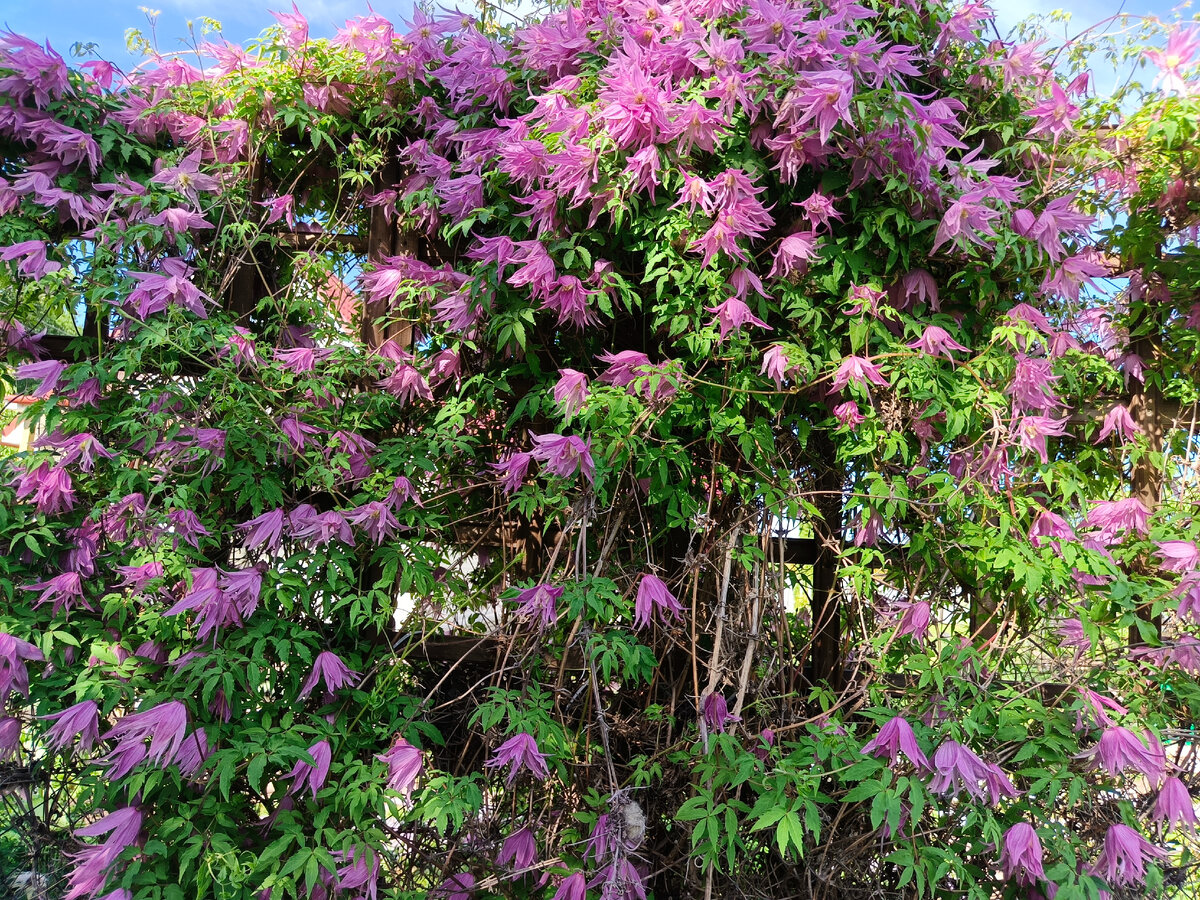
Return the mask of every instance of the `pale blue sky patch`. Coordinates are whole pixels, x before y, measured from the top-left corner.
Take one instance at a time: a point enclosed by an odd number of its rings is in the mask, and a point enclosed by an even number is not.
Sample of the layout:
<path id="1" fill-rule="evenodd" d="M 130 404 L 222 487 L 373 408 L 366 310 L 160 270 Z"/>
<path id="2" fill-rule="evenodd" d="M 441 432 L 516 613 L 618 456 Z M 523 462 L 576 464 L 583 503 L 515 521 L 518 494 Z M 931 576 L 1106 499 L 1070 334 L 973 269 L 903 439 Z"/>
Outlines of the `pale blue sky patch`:
<path id="1" fill-rule="evenodd" d="M 205 16 L 221 21 L 224 38 L 239 45 L 258 36 L 265 28 L 276 23 L 269 10 L 291 11 L 291 0 L 160 0 L 153 2 L 134 0 L 96 0 L 88 4 L 75 0 L 0 0 L 0 25 L 39 41 L 48 39 L 53 47 L 66 57 L 75 42 L 93 42 L 99 45 L 95 55 L 126 67 L 136 65 L 142 58 L 127 53 L 125 36 L 127 29 L 137 28 L 150 38 L 151 28 L 143 6 L 160 11 L 154 27 L 159 52 L 170 53 L 186 49 L 188 42 L 188 20 L 193 22 L 196 35 L 200 37 L 200 17 Z M 309 20 L 311 37 L 330 37 L 351 18 L 368 13 L 367 0 L 297 0 L 297 5 Z M 374 3 L 375 10 L 398 23 L 411 15 L 412 0 Z"/>

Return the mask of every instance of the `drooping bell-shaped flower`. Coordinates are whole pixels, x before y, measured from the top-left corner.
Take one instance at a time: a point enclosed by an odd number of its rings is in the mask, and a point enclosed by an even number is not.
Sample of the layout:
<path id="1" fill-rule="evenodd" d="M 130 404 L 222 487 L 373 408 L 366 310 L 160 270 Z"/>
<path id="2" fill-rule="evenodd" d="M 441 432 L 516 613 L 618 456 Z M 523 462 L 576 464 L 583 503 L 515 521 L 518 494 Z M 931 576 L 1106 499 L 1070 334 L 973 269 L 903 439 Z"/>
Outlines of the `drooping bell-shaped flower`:
<path id="1" fill-rule="evenodd" d="M 1018 822 L 1009 828 L 1004 835 L 1000 861 L 1000 868 L 1005 877 L 1023 886 L 1032 886 L 1037 882 L 1046 880 L 1043 868 L 1043 852 L 1037 833 L 1033 827 L 1023 822 Z"/>
<path id="2" fill-rule="evenodd" d="M 519 829 L 511 834 L 506 838 L 496 859 L 497 864 L 501 866 L 510 865 L 518 871 L 526 869 L 531 866 L 537 857 L 537 848 L 536 837 L 532 829 L 527 826 Z"/>
<path id="3" fill-rule="evenodd" d="M 771 326 L 754 316 L 745 302 L 737 297 L 731 297 L 714 307 L 706 307 L 707 311 L 715 314 L 715 318 L 709 322 L 709 327 L 719 325 L 719 340 L 723 342 L 730 331 L 737 330 L 748 324 L 756 325 L 771 331 Z"/>
<path id="4" fill-rule="evenodd" d="M 56 616 L 64 607 L 68 612 L 77 606 L 90 610 L 94 608 L 84 599 L 81 575 L 77 572 L 65 572 L 43 582 L 22 586 L 21 590 L 32 591 L 42 591 L 34 603 L 35 608 L 52 602 L 51 614 Z"/>
<path id="5" fill-rule="evenodd" d="M 178 700 L 161 703 L 144 711 L 128 714 L 118 720 L 102 739 L 108 741 L 117 739 L 119 743 L 113 754 L 119 754 L 122 747 L 139 746 L 147 739 L 151 742 L 145 756 L 164 767 L 171 763 L 181 747 L 186 733 L 188 718 L 186 707 Z"/>
<path id="6" fill-rule="evenodd" d="M 1121 443 L 1127 443 L 1134 440 L 1139 433 L 1140 429 L 1124 404 L 1115 404 L 1103 419 L 1102 425 L 1093 442 L 1097 444 L 1102 442 L 1114 433 L 1120 438 Z"/>
<path id="7" fill-rule="evenodd" d="M 521 451 L 507 453 L 499 462 L 491 465 L 499 473 L 501 488 L 507 493 L 511 493 L 521 487 L 527 475 L 528 468 L 533 458 L 532 453 Z"/>
<path id="8" fill-rule="evenodd" d="M 564 415 L 568 420 L 574 417 L 582 407 L 588 396 L 588 379 L 585 374 L 569 368 L 565 368 L 560 371 L 560 376 L 553 390 L 554 399 L 560 406 Z"/>
<path id="9" fill-rule="evenodd" d="M 842 427 L 853 428 L 865 421 L 865 417 L 861 413 L 858 404 L 854 401 L 846 401 L 834 407 L 833 412 L 834 417 Z"/>
<path id="10" fill-rule="evenodd" d="M 639 629 L 649 626 L 654 619 L 665 620 L 669 617 L 676 617 L 682 613 L 682 607 L 663 581 L 653 574 L 644 574 L 641 579 L 635 601 L 634 627 Z"/>
<path id="11" fill-rule="evenodd" d="M 924 330 L 920 338 L 906 345 L 911 349 L 916 349 L 929 356 L 952 358 L 951 351 L 970 352 L 968 348 L 954 340 L 946 330 L 936 325 L 929 325 Z"/>
<path id="12" fill-rule="evenodd" d="M 29 688 L 29 677 L 25 661 L 43 661 L 44 657 L 41 651 L 32 644 L 7 633 L 0 632 L 0 709 L 14 691 L 24 696 L 28 696 Z"/>
<path id="13" fill-rule="evenodd" d="M 1087 870 L 1093 874 L 1101 876 L 1113 887 L 1140 885 L 1145 882 L 1145 866 L 1148 861 L 1166 861 L 1167 854 L 1149 842 L 1135 830 L 1123 824 L 1117 823 L 1108 827 L 1100 855 Z"/>
<path id="14" fill-rule="evenodd" d="M 587 888 L 587 881 L 585 875 L 581 872 L 575 872 L 561 882 L 551 900 L 586 900 Z"/>
<path id="15" fill-rule="evenodd" d="M 1169 829 L 1180 828 L 1192 834 L 1196 834 L 1197 820 L 1195 805 L 1186 785 L 1177 777 L 1172 776 L 1166 778 L 1156 798 L 1152 813 L 1153 817 L 1160 822 L 1164 830 Z"/>
<path id="16" fill-rule="evenodd" d="M 872 384 L 885 387 L 889 384 L 879 366 L 862 357 L 850 356 L 843 359 L 834 374 L 830 387 L 831 391 L 839 391 L 846 387 L 850 382 L 860 385 Z"/>
<path id="17" fill-rule="evenodd" d="M 1149 530 L 1149 511 L 1137 497 L 1132 497 L 1114 501 L 1097 501 L 1087 513 L 1085 524 L 1100 529 L 1096 539 L 1104 544 L 1111 544 L 1118 535 L 1131 531 L 1145 536 Z"/>
<path id="18" fill-rule="evenodd" d="M 1121 726 L 1106 727 L 1097 745 L 1079 754 L 1079 758 L 1087 759 L 1113 776 L 1117 776 L 1127 769 L 1134 769 L 1155 784 L 1162 780 L 1166 764 L 1165 755 L 1157 740 L 1147 731 L 1148 747 L 1132 732 Z"/>
<path id="19" fill-rule="evenodd" d="M 332 759 L 331 748 L 328 741 L 322 740 L 309 747 L 307 751 L 313 762 L 302 759 L 298 760 L 287 777 L 293 780 L 287 794 L 302 793 L 307 786 L 313 798 L 324 785 L 328 775 Z"/>
<path id="20" fill-rule="evenodd" d="M 732 716 L 729 712 L 727 701 L 722 693 L 713 692 L 705 695 L 702 705 L 702 712 L 706 726 L 713 732 L 725 732 L 727 723 L 740 721 L 740 717 Z"/>
<path id="21" fill-rule="evenodd" d="M 1184 540 L 1156 541 L 1157 552 L 1162 564 L 1162 568 L 1167 571 L 1181 573 L 1187 573 L 1195 570 L 1200 563 L 1200 550 L 1194 542 Z"/>
<path id="22" fill-rule="evenodd" d="M 485 764 L 489 768 L 508 765 L 507 783 L 511 786 L 522 769 L 528 770 L 537 780 L 543 780 L 550 774 L 545 756 L 541 753 L 533 736 L 521 731 L 502 744 Z"/>
<path id="23" fill-rule="evenodd" d="M 535 448 L 530 454 L 532 458 L 541 462 L 546 470 L 553 474 L 566 477 L 579 473 L 591 484 L 594 477 L 594 463 L 590 452 L 591 446 L 590 439 L 586 442 L 575 436 L 563 436 L 555 434 L 533 435 Z"/>
<path id="24" fill-rule="evenodd" d="M 564 588 L 545 584 L 541 584 L 522 590 L 515 599 L 520 615 L 539 623 L 541 628 L 546 628 L 554 624 L 557 619 L 556 603 L 564 593 Z"/>
<path id="25" fill-rule="evenodd" d="M 357 679 L 361 677 L 359 673 L 350 669 L 335 653 L 323 651 L 316 656 L 312 670 L 301 687 L 299 698 L 307 697 L 318 684 L 323 684 L 326 692 L 330 695 L 343 687 L 354 685 Z"/>
<path id="26" fill-rule="evenodd" d="M 900 716 L 896 716 L 881 727 L 879 733 L 861 749 L 863 754 L 887 759 L 889 766 L 894 767 L 901 752 L 919 770 L 932 771 L 932 767 L 928 759 L 920 749 L 913 731 L 907 720 Z"/>
<path id="27" fill-rule="evenodd" d="M 74 742 L 77 752 L 85 752 L 92 748 L 99 739 L 99 708 L 95 701 L 85 700 L 57 713 L 38 717 L 55 723 L 44 733 L 43 738 L 52 749 L 61 750 Z"/>
<path id="28" fill-rule="evenodd" d="M 389 789 L 410 798 L 416 782 L 423 769 L 423 754 L 418 748 L 409 743 L 401 736 L 397 736 L 389 750 L 376 758 L 386 763 L 389 771 L 387 785 Z"/>

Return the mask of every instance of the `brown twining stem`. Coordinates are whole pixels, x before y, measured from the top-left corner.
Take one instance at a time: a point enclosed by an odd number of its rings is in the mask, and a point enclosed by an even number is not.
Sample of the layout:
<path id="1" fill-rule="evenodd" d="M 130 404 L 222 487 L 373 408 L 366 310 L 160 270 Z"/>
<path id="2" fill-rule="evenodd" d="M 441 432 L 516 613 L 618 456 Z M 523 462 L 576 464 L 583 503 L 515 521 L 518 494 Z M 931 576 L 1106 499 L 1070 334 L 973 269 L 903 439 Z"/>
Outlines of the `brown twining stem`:
<path id="1" fill-rule="evenodd" d="M 705 752 L 708 752 L 708 734 L 703 712 L 704 701 L 715 690 L 720 673 L 721 654 L 724 630 L 727 614 L 727 601 L 732 569 L 732 558 L 740 533 L 742 523 L 740 518 L 732 530 L 726 550 L 716 613 L 716 622 L 713 647 L 709 662 L 707 686 L 699 699 L 698 716 Z"/>

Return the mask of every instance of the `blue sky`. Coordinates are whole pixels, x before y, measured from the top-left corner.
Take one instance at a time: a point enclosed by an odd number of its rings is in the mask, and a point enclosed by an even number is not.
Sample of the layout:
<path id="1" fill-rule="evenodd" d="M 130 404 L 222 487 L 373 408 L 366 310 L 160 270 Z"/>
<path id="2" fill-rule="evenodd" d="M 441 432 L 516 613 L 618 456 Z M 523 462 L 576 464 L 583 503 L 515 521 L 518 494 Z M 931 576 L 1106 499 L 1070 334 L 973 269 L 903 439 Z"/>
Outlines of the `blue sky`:
<path id="1" fill-rule="evenodd" d="M 159 48 L 163 53 L 183 49 L 179 39 L 187 35 L 187 21 L 203 15 L 221 20 L 225 37 L 241 44 L 274 22 L 267 10 L 290 8 L 290 0 L 125 0 L 0 0 L 0 24 L 39 40 L 48 39 L 64 56 L 75 41 L 95 41 L 101 56 L 126 66 L 131 60 L 125 49 L 124 30 L 134 26 L 148 32 L 147 16 L 139 8 L 144 5 L 160 10 L 156 27 Z M 1073 29 L 1098 22 L 1118 11 L 1169 18 L 1179 4 L 1170 0 L 1016 0 L 993 0 L 1002 33 L 1027 15 L 1063 8 L 1071 12 Z M 298 0 L 299 7 L 309 19 L 313 36 L 329 36 L 349 18 L 367 11 L 367 0 Z M 412 7 L 411 0 L 375 0 L 375 10 L 397 21 L 406 18 Z M 1193 11 L 1184 8 L 1184 18 L 1190 18 Z"/>
<path id="2" fill-rule="evenodd" d="M 290 10 L 292 0 L 114 0 L 0 0 L 0 25 L 38 40 L 49 39 L 53 47 L 65 56 L 73 43 L 92 41 L 99 45 L 98 55 L 122 65 L 128 64 L 131 58 L 126 52 L 124 35 L 128 28 L 137 28 L 149 35 L 149 23 L 143 6 L 160 11 L 156 25 L 158 49 L 163 53 L 184 49 L 180 39 L 188 35 L 187 22 L 205 16 L 221 21 L 225 37 L 235 43 L 241 43 L 258 35 L 265 27 L 276 23 L 267 10 Z M 310 33 L 315 37 L 329 37 L 350 18 L 367 12 L 367 0 L 297 0 L 297 5 L 310 21 Z M 407 18 L 412 8 L 411 0 L 375 0 L 374 9 L 396 21 Z M 197 34 L 201 25 L 196 21 Z"/>

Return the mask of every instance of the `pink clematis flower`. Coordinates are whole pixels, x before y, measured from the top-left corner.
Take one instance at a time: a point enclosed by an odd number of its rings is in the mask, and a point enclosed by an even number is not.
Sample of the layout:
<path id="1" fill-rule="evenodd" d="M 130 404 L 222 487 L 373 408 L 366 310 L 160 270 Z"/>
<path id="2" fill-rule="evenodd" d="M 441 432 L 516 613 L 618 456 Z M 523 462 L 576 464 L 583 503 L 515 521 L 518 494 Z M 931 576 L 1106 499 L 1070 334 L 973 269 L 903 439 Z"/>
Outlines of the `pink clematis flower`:
<path id="1" fill-rule="evenodd" d="M 936 325 L 931 325 L 926 327 L 920 338 L 906 345 L 911 349 L 917 349 L 927 355 L 951 358 L 950 351 L 970 352 L 968 348 L 954 340 L 946 330 Z"/>
<path id="2" fill-rule="evenodd" d="M 1093 747 L 1079 754 L 1078 758 L 1088 759 L 1097 767 L 1102 768 L 1115 778 L 1129 767 L 1140 773 L 1156 785 L 1164 776 L 1166 763 L 1165 754 L 1161 746 L 1151 733 L 1147 732 L 1148 747 L 1129 730 L 1121 726 L 1110 726 L 1105 729 L 1098 743 Z"/>
<path id="3" fill-rule="evenodd" d="M 583 872 L 575 872 L 563 880 L 556 890 L 552 900 L 586 900 L 587 888 L 587 880 Z"/>
<path id="4" fill-rule="evenodd" d="M 554 388 L 553 393 L 554 399 L 560 406 L 567 419 L 573 418 L 579 411 L 588 397 L 588 379 L 585 374 L 572 369 L 567 368 L 561 370 L 559 379 Z"/>
<path id="5" fill-rule="evenodd" d="M 728 333 L 733 330 L 740 330 L 744 325 L 753 324 L 768 330 L 772 330 L 770 326 L 753 315 L 745 302 L 736 297 L 731 297 L 714 307 L 706 307 L 707 311 L 715 314 L 715 318 L 709 323 L 709 327 L 719 324 L 719 340 L 724 341 Z"/>
<path id="6" fill-rule="evenodd" d="M 1042 510 L 1035 519 L 1029 531 L 1029 540 L 1033 547 L 1038 548 L 1048 543 L 1056 550 L 1060 549 L 1059 540 L 1072 540 L 1076 537 L 1074 531 L 1068 522 L 1060 516 L 1047 510 Z"/>
<path id="7" fill-rule="evenodd" d="M 923 601 L 904 603 L 904 610 L 896 629 L 896 636 L 911 635 L 918 646 L 924 646 L 931 623 L 931 614 L 930 603 Z"/>
<path id="8" fill-rule="evenodd" d="M 1177 540 L 1173 541 L 1156 541 L 1157 550 L 1163 569 L 1170 572 L 1187 573 L 1194 571 L 1200 563 L 1200 548 L 1191 541 Z"/>
<path id="9" fill-rule="evenodd" d="M 1127 407 L 1122 404 L 1116 404 L 1105 416 L 1094 443 L 1099 444 L 1114 433 L 1120 438 L 1121 443 L 1127 443 L 1135 439 L 1140 429 L 1129 413 Z"/>
<path id="10" fill-rule="evenodd" d="M 190 199 L 194 205 L 198 204 L 198 192 L 214 192 L 220 189 L 220 181 L 216 177 L 201 173 L 199 167 L 201 160 L 201 151 L 197 150 L 183 159 L 175 166 L 161 167 L 157 174 L 150 179 L 150 183 L 165 186 L 177 191 Z"/>
<path id="11" fill-rule="evenodd" d="M 1016 435 L 1019 446 L 1036 455 L 1044 465 L 1048 462 L 1047 438 L 1051 436 L 1062 436 L 1066 434 L 1067 418 L 1058 419 L 1037 415 L 1023 415 L 1015 422 L 1013 430 Z"/>
<path id="12" fill-rule="evenodd" d="M 1031 886 L 1040 881 L 1046 881 L 1043 866 L 1043 851 L 1036 831 L 1030 824 L 1019 822 L 1010 827 L 1004 835 L 1000 861 L 1000 868 L 1005 877 L 1023 886 Z"/>
<path id="13" fill-rule="evenodd" d="M 557 619 L 556 603 L 564 593 L 564 588 L 543 584 L 522 590 L 515 599 L 520 614 L 532 620 L 539 622 L 541 628 L 546 628 L 554 624 Z"/>
<path id="14" fill-rule="evenodd" d="M 1145 865 L 1147 861 L 1164 861 L 1168 858 L 1166 853 L 1153 845 L 1134 829 L 1119 823 L 1111 825 L 1106 833 L 1102 850 L 1097 859 L 1088 869 L 1091 874 L 1103 876 L 1113 887 L 1143 884 L 1145 879 Z"/>
<path id="15" fill-rule="evenodd" d="M 807 268 L 808 263 L 816 257 L 816 235 L 811 232 L 797 232 L 782 239 L 777 249 L 769 277 L 792 278 L 803 274 Z"/>
<path id="16" fill-rule="evenodd" d="M 615 354 L 606 352 L 598 358 L 609 367 L 597 377 L 597 381 L 625 388 L 629 394 L 640 394 L 649 400 L 671 397 L 676 391 L 677 369 L 673 369 L 671 361 L 653 365 L 645 354 L 637 351 L 622 351 Z"/>
<path id="17" fill-rule="evenodd" d="M 934 776 L 930 783 L 930 790 L 936 793 L 942 793 L 954 796 L 964 789 L 973 797 L 978 800 L 982 798 L 979 783 L 983 775 L 984 762 L 970 749 L 953 740 L 946 740 L 935 752 L 933 760 Z"/>
<path id="18" fill-rule="evenodd" d="M 13 717 L 5 716 L 0 716 L 0 762 L 5 762 L 15 757 L 20 749 L 21 721 Z"/>
<path id="19" fill-rule="evenodd" d="M 254 549 L 262 547 L 269 551 L 275 551 L 281 544 L 285 514 L 283 509 L 275 509 L 238 525 L 238 528 L 247 532 L 244 542 L 245 549 Z"/>
<path id="20" fill-rule="evenodd" d="M 387 503 L 379 501 L 371 501 L 363 505 L 345 512 L 345 518 L 348 523 L 362 530 L 377 546 L 396 533 L 400 526 Z"/>
<path id="21" fill-rule="evenodd" d="M 1138 498 L 1126 498 L 1118 501 L 1098 501 L 1089 511 L 1085 519 L 1085 524 L 1101 529 L 1096 539 L 1103 544 L 1111 544 L 1118 535 L 1131 531 L 1145 536 L 1149 530 L 1149 512 Z"/>
<path id="22" fill-rule="evenodd" d="M 833 412 L 834 416 L 842 427 L 854 428 L 866 420 L 861 413 L 857 403 L 853 401 L 846 401 L 834 407 Z"/>
<path id="23" fill-rule="evenodd" d="M 705 724 L 710 731 L 723 733 L 728 722 L 740 722 L 740 717 L 732 716 L 729 712 L 728 705 L 724 695 L 714 692 L 705 695 L 702 702 L 702 713 Z"/>
<path id="24" fill-rule="evenodd" d="M 475 876 L 468 872 L 460 872 L 445 879 L 442 883 L 430 896 L 439 900 L 472 900 L 475 883 Z"/>
<path id="25" fill-rule="evenodd" d="M 569 477 L 579 472 L 590 484 L 594 477 L 594 462 L 590 453 L 590 439 L 586 442 L 575 436 L 563 436 L 555 434 L 533 435 L 535 448 L 529 455 L 542 463 L 547 472 L 564 477 Z"/>
<path id="26" fill-rule="evenodd" d="M 409 364 L 402 364 L 395 367 L 391 373 L 377 382 L 377 385 L 397 397 L 402 407 L 417 399 L 429 401 L 433 400 L 432 390 L 426 380 L 416 368 Z"/>
<path id="27" fill-rule="evenodd" d="M 28 698 L 29 692 L 29 678 L 26 661 L 43 661 L 44 657 L 40 650 L 32 644 L 8 633 L 0 632 L 0 708 L 2 708 L 14 691 Z"/>
<path id="28" fill-rule="evenodd" d="M 1080 109 L 1071 102 L 1065 90 L 1056 82 L 1051 82 L 1051 97 L 1037 104 L 1025 112 L 1027 116 L 1035 119 L 1035 124 L 1029 131 L 1029 135 L 1049 135 L 1056 143 L 1061 135 L 1073 129 L 1072 123 L 1079 115 Z"/>
<path id="29" fill-rule="evenodd" d="M 307 752 L 314 762 L 310 763 L 304 759 L 299 759 L 286 777 L 293 779 L 287 794 L 301 793 L 308 787 L 314 800 L 318 791 L 323 787 L 328 776 L 332 757 L 329 742 L 322 740 L 309 747 Z"/>
<path id="30" fill-rule="evenodd" d="M 270 14 L 278 21 L 283 30 L 285 43 L 291 50 L 298 50 L 308 42 L 309 28 L 307 20 L 299 10 L 294 1 L 292 13 L 281 13 L 272 11 Z"/>
<path id="31" fill-rule="evenodd" d="M 18 270 L 21 274 L 39 281 L 45 275 L 58 271 L 63 267 L 60 263 L 47 259 L 47 252 L 48 246 L 44 241 L 24 241 L 10 246 L 0 248 L 0 260 L 9 261 L 20 259 Z"/>
<path id="32" fill-rule="evenodd" d="M 880 368 L 865 358 L 854 356 L 850 356 L 843 359 L 836 370 L 830 386 L 831 391 L 839 391 L 843 389 L 852 381 L 857 384 L 862 385 L 869 383 L 884 387 L 888 386 L 888 381 L 883 375 Z"/>
<path id="33" fill-rule="evenodd" d="M 1152 813 L 1153 817 L 1159 821 L 1163 830 L 1179 828 L 1192 834 L 1196 833 L 1198 823 L 1194 803 L 1186 785 L 1176 776 L 1166 778 L 1156 798 Z"/>
<path id="34" fill-rule="evenodd" d="M 996 238 L 996 233 L 991 223 L 1000 217 L 1000 212 L 982 204 L 985 196 L 981 190 L 975 190 L 961 196 L 949 206 L 935 234 L 935 240 L 930 252 L 934 252 L 945 243 L 951 242 L 963 249 L 970 243 L 987 246 L 990 238 Z"/>
<path id="35" fill-rule="evenodd" d="M 635 602 L 634 627 L 640 629 L 649 626 L 654 618 L 665 619 L 679 616 L 682 612 L 682 607 L 663 581 L 653 574 L 644 574 L 640 582 Z"/>
<path id="36" fill-rule="evenodd" d="M 107 881 L 107 872 L 125 849 L 137 843 L 142 823 L 142 814 L 136 807 L 130 806 L 113 811 L 92 824 L 76 830 L 74 834 L 78 837 L 96 837 L 107 834 L 107 839 L 99 845 L 91 845 L 71 857 L 78 864 L 69 879 L 70 889 L 65 896 L 71 900 L 97 895 Z"/>
<path id="37" fill-rule="evenodd" d="M 511 493 L 521 487 L 527 475 L 529 465 L 533 458 L 532 454 L 528 452 L 510 452 L 503 457 L 501 461 L 491 465 L 500 476 L 502 489 L 507 493 Z"/>
<path id="38" fill-rule="evenodd" d="M 69 612 L 77 606 L 90 610 L 94 608 L 84 599 L 81 575 L 77 572 L 65 572 L 46 581 L 21 587 L 22 590 L 42 592 L 34 603 L 35 609 L 48 602 L 53 602 L 51 615 L 57 615 L 60 609 L 65 609 Z"/>
<path id="39" fill-rule="evenodd" d="M 1155 86 L 1161 86 L 1164 91 L 1186 95 L 1195 92 L 1183 75 L 1183 71 L 1196 64 L 1196 52 L 1200 50 L 1200 30 L 1193 26 L 1185 28 L 1176 26 L 1169 33 L 1166 45 L 1163 49 L 1153 49 L 1145 51 L 1145 56 L 1160 69 L 1155 81 Z"/>
<path id="40" fill-rule="evenodd" d="M 1075 648 L 1077 657 L 1086 652 L 1092 647 L 1091 641 L 1086 634 L 1081 620 L 1077 618 L 1071 618 L 1063 621 L 1056 630 L 1055 634 L 1062 639 L 1062 647 L 1067 648 Z"/>
<path id="41" fill-rule="evenodd" d="M 1053 374 L 1051 360 L 1020 355 L 1017 360 L 1013 377 L 1007 391 L 1012 398 L 1014 412 L 1035 411 L 1045 412 L 1059 407 L 1063 404 L 1051 386 L 1061 377 Z"/>
<path id="42" fill-rule="evenodd" d="M 921 750 L 911 727 L 904 717 L 896 716 L 881 727 L 876 737 L 866 744 L 861 751 L 864 755 L 872 755 L 879 758 L 887 758 L 889 766 L 894 767 L 901 752 L 919 770 L 930 772 L 934 769 L 928 759 Z"/>
<path id="43" fill-rule="evenodd" d="M 188 717 L 186 708 L 181 701 L 168 701 L 143 711 L 125 715 L 101 738 L 107 741 L 117 739 L 119 744 L 106 759 L 111 765 L 109 778 L 123 777 L 131 767 L 143 759 L 148 758 L 164 768 L 172 762 L 182 746 L 186 734 Z M 150 742 L 148 751 L 141 746 L 147 738 Z M 111 769 L 125 770 L 116 775 Z"/>
<path id="44" fill-rule="evenodd" d="M 783 381 L 792 372 L 797 368 L 790 363 L 785 347 L 779 345 L 773 345 L 764 352 L 760 374 L 770 378 L 775 384 L 777 390 L 781 390 Z"/>
<path id="45" fill-rule="evenodd" d="M 510 834 L 505 840 L 496 860 L 497 864 L 501 866 L 511 865 L 518 871 L 526 869 L 532 865 L 537 856 L 536 836 L 531 828 L 525 826 Z"/>
<path id="46" fill-rule="evenodd" d="M 485 764 L 488 768 L 493 768 L 508 765 L 507 784 L 511 786 L 522 769 L 527 769 L 537 780 L 543 780 L 550 775 L 545 756 L 541 753 L 534 738 L 527 733 L 520 732 L 502 744 Z"/>
<path id="47" fill-rule="evenodd" d="M 389 771 L 387 785 L 389 790 L 402 794 L 407 798 L 411 797 L 416 781 L 423 770 L 423 755 L 421 751 L 398 735 L 389 750 L 376 758 L 388 764 Z"/>
<path id="48" fill-rule="evenodd" d="M 85 752 L 91 749 L 99 739 L 99 708 L 95 701 L 87 700 L 76 704 L 60 712 L 38 717 L 55 723 L 42 736 L 53 750 L 61 750 L 70 744 L 75 743 L 76 752 Z"/>
<path id="49" fill-rule="evenodd" d="M 328 695 L 346 686 L 354 686 L 356 679 L 361 677 L 360 673 L 352 670 L 333 652 L 323 651 L 317 655 L 311 672 L 301 687 L 299 698 L 307 697 L 318 684 L 322 682 Z"/>
<path id="50" fill-rule="evenodd" d="M 43 398 L 54 392 L 66 368 L 66 363 L 55 360 L 44 360 L 46 361 L 25 363 L 17 367 L 15 375 L 18 380 L 35 380 L 39 383 L 29 392 L 34 398 Z"/>

